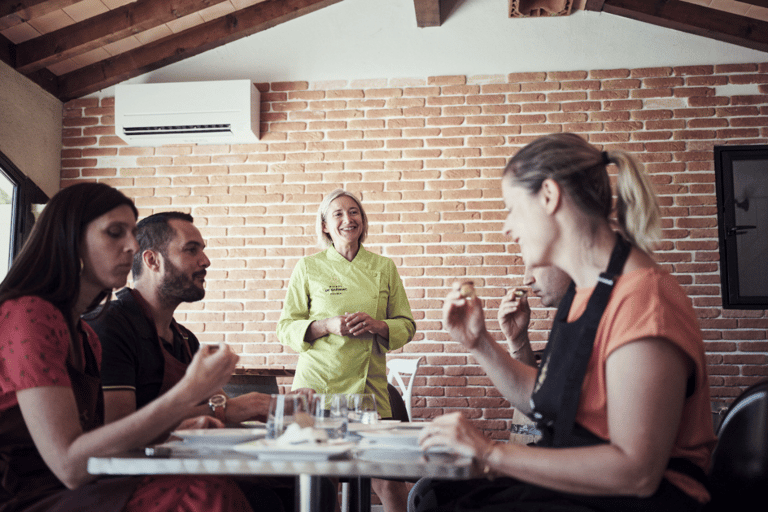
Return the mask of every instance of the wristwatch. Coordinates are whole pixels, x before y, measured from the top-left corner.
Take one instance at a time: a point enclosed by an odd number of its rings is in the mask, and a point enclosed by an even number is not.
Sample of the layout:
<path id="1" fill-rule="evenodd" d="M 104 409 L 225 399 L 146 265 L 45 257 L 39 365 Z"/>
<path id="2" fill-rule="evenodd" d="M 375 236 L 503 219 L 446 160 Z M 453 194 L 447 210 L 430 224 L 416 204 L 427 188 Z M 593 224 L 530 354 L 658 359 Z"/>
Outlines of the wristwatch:
<path id="1" fill-rule="evenodd" d="M 224 394 L 218 394 L 212 396 L 209 400 L 208 404 L 213 416 L 219 420 L 225 423 L 227 398 Z"/>

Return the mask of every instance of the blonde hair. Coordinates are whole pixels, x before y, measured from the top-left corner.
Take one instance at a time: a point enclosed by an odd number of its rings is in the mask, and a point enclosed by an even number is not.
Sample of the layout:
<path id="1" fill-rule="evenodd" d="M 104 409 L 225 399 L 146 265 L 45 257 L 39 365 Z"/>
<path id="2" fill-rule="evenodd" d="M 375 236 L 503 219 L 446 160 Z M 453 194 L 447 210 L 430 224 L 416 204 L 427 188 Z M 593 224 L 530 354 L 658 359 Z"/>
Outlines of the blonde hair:
<path id="1" fill-rule="evenodd" d="M 353 194 L 343 189 L 337 189 L 325 196 L 318 209 L 318 213 L 316 221 L 316 232 L 318 239 L 318 245 L 322 248 L 326 248 L 334 244 L 329 234 L 324 232 L 323 229 L 328 211 L 332 202 L 341 196 L 345 196 L 354 200 L 357 204 L 361 213 L 363 224 L 362 232 L 358 240 L 360 244 L 366 239 L 368 230 L 368 220 L 364 209 L 359 199 Z"/>
<path id="2" fill-rule="evenodd" d="M 629 241 L 645 252 L 650 252 L 660 235 L 661 217 L 659 205 L 651 183 L 641 164 L 630 154 L 621 150 L 602 152 L 577 135 L 570 133 L 558 133 L 544 136 L 532 142 L 520 150 L 509 162 L 504 171 L 504 179 L 511 179 L 515 185 L 523 187 L 532 193 L 538 192 L 544 180 L 549 179 L 556 181 L 582 211 L 591 216 L 595 216 L 610 222 L 613 200 L 610 181 L 606 168 L 609 163 L 614 163 L 618 169 L 616 215 L 620 230 Z"/>

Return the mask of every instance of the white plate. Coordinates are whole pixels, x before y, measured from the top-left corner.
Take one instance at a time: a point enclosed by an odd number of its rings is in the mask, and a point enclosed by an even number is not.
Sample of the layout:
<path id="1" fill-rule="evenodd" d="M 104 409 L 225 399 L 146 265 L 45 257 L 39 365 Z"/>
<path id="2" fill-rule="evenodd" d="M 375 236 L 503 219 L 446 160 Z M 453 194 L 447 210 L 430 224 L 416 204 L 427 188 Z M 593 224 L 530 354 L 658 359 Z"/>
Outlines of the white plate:
<path id="1" fill-rule="evenodd" d="M 418 432 L 405 430 L 394 429 L 392 430 L 386 430 L 359 432 L 358 433 L 363 439 L 361 445 L 367 448 L 395 448 L 400 449 L 419 450 L 418 437 Z"/>
<path id="2" fill-rule="evenodd" d="M 428 425 L 428 422 L 402 422 L 394 426 L 396 430 L 403 430 L 418 431 L 422 429 Z"/>
<path id="3" fill-rule="evenodd" d="M 265 430 L 267 425 L 263 422 L 252 420 L 254 421 L 244 421 L 240 423 L 243 427 L 247 427 L 248 428 Z"/>
<path id="4" fill-rule="evenodd" d="M 185 443 L 189 443 L 213 445 L 232 445 L 264 437 L 265 433 L 265 429 L 247 428 L 222 428 L 218 429 L 200 429 L 178 430 L 171 434 L 182 439 Z"/>
<path id="5" fill-rule="evenodd" d="M 258 456 L 259 460 L 276 460 L 288 462 L 299 461 L 317 461 L 328 460 L 332 458 L 338 458 L 348 453 L 356 444 L 350 442 L 334 443 L 310 444 L 284 445 L 278 445 L 272 440 L 257 440 L 234 445 L 234 450 Z"/>
<path id="6" fill-rule="evenodd" d="M 380 420 L 376 423 L 370 424 L 356 423 L 348 422 L 348 431 L 353 432 L 374 431 L 390 429 L 396 428 L 404 423 L 398 421 L 388 420 Z"/>

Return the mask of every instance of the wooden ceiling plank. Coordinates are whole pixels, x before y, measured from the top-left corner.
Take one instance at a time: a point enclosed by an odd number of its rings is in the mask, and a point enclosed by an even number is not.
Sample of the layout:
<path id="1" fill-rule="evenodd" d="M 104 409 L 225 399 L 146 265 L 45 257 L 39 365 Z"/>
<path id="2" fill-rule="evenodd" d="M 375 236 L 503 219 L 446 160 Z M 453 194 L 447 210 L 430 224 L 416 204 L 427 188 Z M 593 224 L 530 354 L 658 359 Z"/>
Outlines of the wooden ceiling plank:
<path id="1" fill-rule="evenodd" d="M 138 2 L 125 5 L 113 10 L 22 43 L 17 46 L 16 69 L 22 73 L 29 73 L 68 59 L 72 57 L 123 39 L 228 0 L 139 0 Z"/>
<path id="2" fill-rule="evenodd" d="M 416 14 L 417 26 L 421 28 L 428 27 L 436 27 L 441 25 L 440 6 L 440 0 L 413 0 Z"/>
<path id="3" fill-rule="evenodd" d="M 124 53 L 68 73 L 59 77 L 59 99 L 65 102 L 94 92 L 148 72 L 193 56 L 277 25 L 336 3 L 343 0 L 267 0 L 222 17 Z"/>
<path id="4" fill-rule="evenodd" d="M 677 0 L 659 0 L 652 2 L 645 0 L 605 0 L 601 11 L 613 14 L 725 42 L 761 51 L 768 52 L 768 22 L 730 13 Z"/>
<path id="5" fill-rule="evenodd" d="M 0 27 L 3 29 L 17 25 L 74 4 L 82 0 L 0 0 Z"/>

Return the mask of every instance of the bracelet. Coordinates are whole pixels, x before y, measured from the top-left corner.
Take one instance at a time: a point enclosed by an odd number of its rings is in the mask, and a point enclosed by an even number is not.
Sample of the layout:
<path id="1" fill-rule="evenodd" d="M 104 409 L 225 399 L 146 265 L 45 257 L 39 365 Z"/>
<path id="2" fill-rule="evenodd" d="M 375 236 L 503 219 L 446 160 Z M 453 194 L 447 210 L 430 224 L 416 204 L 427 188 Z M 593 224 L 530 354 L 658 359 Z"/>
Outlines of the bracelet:
<path id="1" fill-rule="evenodd" d="M 486 448 L 478 459 L 478 461 L 482 467 L 483 475 L 490 480 L 493 480 L 494 478 L 488 459 L 490 456 L 493 450 L 497 445 L 497 441 L 492 441 Z"/>

